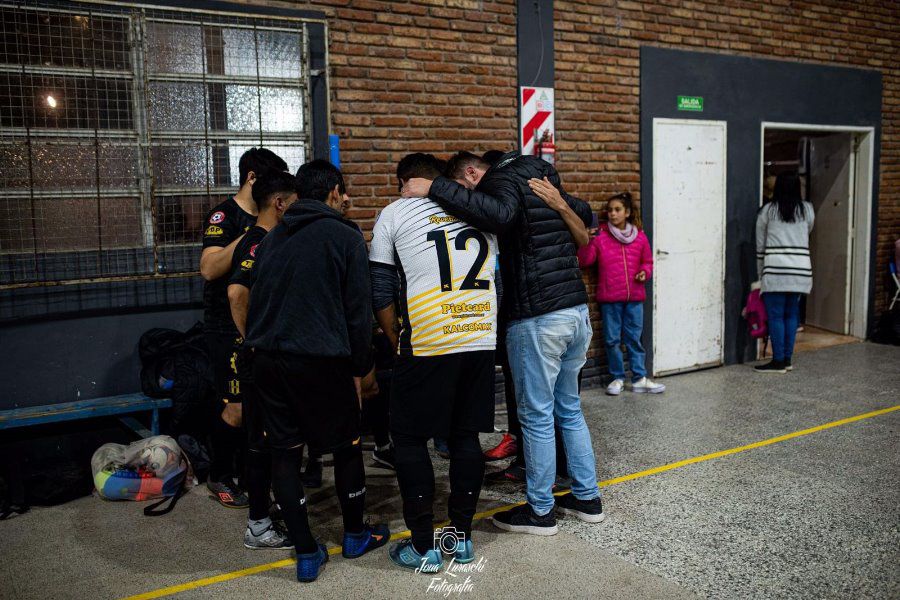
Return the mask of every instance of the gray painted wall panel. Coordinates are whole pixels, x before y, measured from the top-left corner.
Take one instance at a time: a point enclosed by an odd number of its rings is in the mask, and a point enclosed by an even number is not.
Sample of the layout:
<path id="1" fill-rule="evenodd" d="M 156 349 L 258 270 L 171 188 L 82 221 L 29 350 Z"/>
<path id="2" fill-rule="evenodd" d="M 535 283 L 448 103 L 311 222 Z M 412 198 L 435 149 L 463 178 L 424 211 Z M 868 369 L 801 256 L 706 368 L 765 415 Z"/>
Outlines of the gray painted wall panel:
<path id="1" fill-rule="evenodd" d="M 138 339 L 143 332 L 156 326 L 185 330 L 202 318 L 202 310 L 171 310 L 158 312 L 111 315 L 6 325 L 0 329 L 0 346 L 3 356 L 0 366 L 0 379 L 3 383 L 3 393 L 0 399 L 0 409 L 66 402 L 140 391 L 140 363 L 137 352 Z"/>
<path id="2" fill-rule="evenodd" d="M 751 282 L 755 279 L 754 244 L 755 220 L 760 191 L 760 126 L 763 121 L 874 127 L 876 148 L 872 215 L 873 235 L 877 224 L 878 170 L 880 155 L 882 75 L 877 71 L 675 50 L 645 46 L 641 50 L 640 101 L 641 185 L 642 209 L 652 243 L 653 189 L 652 123 L 654 118 L 727 120 L 727 170 L 725 316 L 725 364 L 751 360 L 753 347 L 740 314 Z M 677 111 L 677 95 L 700 96 L 704 98 L 704 112 Z M 869 293 L 869 331 L 873 322 L 875 277 L 871 277 Z M 648 340 L 652 338 L 652 320 L 647 318 Z M 873 248 L 869 272 L 875 269 Z M 653 306 L 651 293 L 647 306 Z"/>

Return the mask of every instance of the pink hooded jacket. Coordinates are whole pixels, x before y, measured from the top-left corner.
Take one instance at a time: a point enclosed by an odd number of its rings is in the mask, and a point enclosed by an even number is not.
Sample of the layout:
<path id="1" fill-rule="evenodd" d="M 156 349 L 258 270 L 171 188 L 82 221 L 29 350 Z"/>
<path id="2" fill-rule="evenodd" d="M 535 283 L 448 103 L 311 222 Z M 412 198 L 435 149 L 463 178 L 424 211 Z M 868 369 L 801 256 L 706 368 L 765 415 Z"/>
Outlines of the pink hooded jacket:
<path id="1" fill-rule="evenodd" d="M 585 246 L 578 250 L 578 259 L 581 267 L 585 267 L 598 263 L 598 280 L 596 292 L 596 300 L 602 303 L 619 302 L 644 301 L 646 297 L 645 284 L 635 280 L 635 276 L 642 270 L 646 272 L 647 280 L 652 276 L 653 259 L 649 241 L 643 231 L 639 231 L 633 242 L 627 245 L 620 242 L 608 231 L 608 225 L 603 225 L 596 236 Z"/>

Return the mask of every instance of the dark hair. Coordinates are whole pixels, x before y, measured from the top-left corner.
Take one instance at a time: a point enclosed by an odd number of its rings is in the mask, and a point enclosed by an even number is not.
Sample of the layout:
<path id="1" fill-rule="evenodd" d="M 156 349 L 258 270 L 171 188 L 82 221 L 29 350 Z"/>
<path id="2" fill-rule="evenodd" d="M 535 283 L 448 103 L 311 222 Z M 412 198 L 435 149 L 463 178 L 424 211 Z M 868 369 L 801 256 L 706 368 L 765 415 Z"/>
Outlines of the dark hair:
<path id="1" fill-rule="evenodd" d="M 272 197 L 277 194 L 282 193 L 290 194 L 296 192 L 296 178 L 289 173 L 275 171 L 271 171 L 259 177 L 258 177 L 252 188 L 252 196 L 260 211 L 268 206 Z"/>
<path id="2" fill-rule="evenodd" d="M 441 175 L 445 163 L 431 154 L 421 153 L 413 153 L 405 156 L 398 162 L 396 173 L 398 180 L 400 180 L 400 187 L 402 190 L 402 182 L 415 177 L 430 179 L 432 180 Z"/>
<path id="3" fill-rule="evenodd" d="M 493 149 L 485 152 L 482 156 L 482 160 L 491 166 L 494 166 L 501 158 L 506 153 L 500 150 Z"/>
<path id="4" fill-rule="evenodd" d="M 635 205 L 630 193 L 626 191 L 615 195 L 607 199 L 607 213 L 608 211 L 608 204 L 613 201 L 617 201 L 623 204 L 624 208 L 630 213 L 627 219 L 630 223 L 639 229 L 642 229 L 642 221 L 639 208 Z"/>
<path id="5" fill-rule="evenodd" d="M 444 175 L 451 179 L 462 179 L 465 175 L 465 169 L 470 166 L 477 167 L 485 170 L 489 169 L 491 165 L 481 158 L 476 155 L 466 151 L 461 151 L 450 158 L 444 171 Z"/>
<path id="6" fill-rule="evenodd" d="M 777 206 L 777 211 L 780 218 L 783 222 L 790 223 L 794 222 L 799 219 L 805 219 L 805 209 L 802 199 L 800 176 L 795 172 L 785 172 L 777 175 L 772 198 L 771 205 Z"/>
<path id="7" fill-rule="evenodd" d="M 242 186 L 246 183 L 249 173 L 253 172 L 258 178 L 269 171 L 285 172 L 289 170 L 285 161 L 280 157 L 269 149 L 253 147 L 242 154 L 239 160 L 239 185 Z"/>
<path id="8" fill-rule="evenodd" d="M 339 169 L 329 162 L 323 159 L 317 159 L 300 166 L 296 175 L 297 192 L 300 198 L 325 201 L 332 190 L 337 186 L 341 194 L 346 193 L 345 182 Z"/>

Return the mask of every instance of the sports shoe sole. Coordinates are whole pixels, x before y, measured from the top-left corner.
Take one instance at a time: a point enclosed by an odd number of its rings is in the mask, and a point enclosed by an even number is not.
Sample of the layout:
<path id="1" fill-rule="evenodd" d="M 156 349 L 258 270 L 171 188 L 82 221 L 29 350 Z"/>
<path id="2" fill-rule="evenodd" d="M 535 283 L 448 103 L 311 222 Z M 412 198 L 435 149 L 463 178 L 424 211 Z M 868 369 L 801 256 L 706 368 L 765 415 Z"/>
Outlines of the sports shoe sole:
<path id="1" fill-rule="evenodd" d="M 621 390 L 616 392 L 607 390 L 605 393 L 609 396 L 617 396 L 621 395 Z"/>
<path id="2" fill-rule="evenodd" d="M 666 388 L 656 389 L 638 388 L 634 388 L 632 391 L 639 394 L 643 393 L 656 394 L 660 394 L 664 392 Z"/>
<path id="3" fill-rule="evenodd" d="M 774 370 L 758 370 L 754 369 L 755 373 L 766 374 L 786 374 L 787 370 L 786 369 Z"/>
<path id="4" fill-rule="evenodd" d="M 227 508 L 234 509 L 245 509 L 249 508 L 249 503 L 242 505 L 232 504 L 228 504 L 223 502 L 214 494 L 210 493 L 209 498 L 215 501 L 222 506 Z"/>
<path id="5" fill-rule="evenodd" d="M 486 452 L 484 455 L 484 462 L 495 462 L 507 459 L 515 456 L 517 452 L 513 450 L 512 452 L 499 456 L 488 455 Z"/>
<path id="6" fill-rule="evenodd" d="M 572 515 L 584 522 L 591 523 L 601 523 L 605 518 L 605 513 L 595 514 L 586 513 L 573 509 L 565 508 L 561 507 L 557 507 L 557 511 L 558 511 L 566 515 Z"/>
<path id="7" fill-rule="evenodd" d="M 267 546 L 263 545 L 257 546 L 251 545 L 245 542 L 244 543 L 245 548 L 256 550 L 289 550 L 293 549 L 293 546 Z"/>
<path id="8" fill-rule="evenodd" d="M 518 533 L 522 533 L 541 536 L 549 536 L 556 535 L 559 530 L 557 524 L 550 527 L 519 525 L 513 525 L 501 522 L 496 519 L 492 518 L 493 524 L 500 529 L 511 532 Z"/>

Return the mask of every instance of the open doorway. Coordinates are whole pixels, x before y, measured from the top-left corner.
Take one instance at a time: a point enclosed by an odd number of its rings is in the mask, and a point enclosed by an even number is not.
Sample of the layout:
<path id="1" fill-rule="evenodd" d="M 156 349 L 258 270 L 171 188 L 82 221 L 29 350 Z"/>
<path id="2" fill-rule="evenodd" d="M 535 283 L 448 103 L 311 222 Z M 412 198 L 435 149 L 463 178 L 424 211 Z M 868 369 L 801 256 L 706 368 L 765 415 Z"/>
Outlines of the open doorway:
<path id="1" fill-rule="evenodd" d="M 796 352 L 856 341 L 865 337 L 868 312 L 868 295 L 872 181 L 873 130 L 861 128 L 762 123 L 761 204 L 770 199 L 776 176 L 781 172 L 794 171 L 800 175 L 805 199 L 813 205 L 816 216 L 815 226 L 810 237 L 810 254 L 813 272 L 813 290 L 803 301 L 801 307 L 801 330 L 798 334 Z"/>

